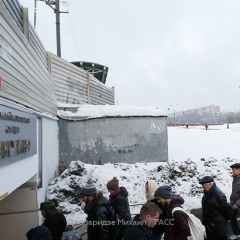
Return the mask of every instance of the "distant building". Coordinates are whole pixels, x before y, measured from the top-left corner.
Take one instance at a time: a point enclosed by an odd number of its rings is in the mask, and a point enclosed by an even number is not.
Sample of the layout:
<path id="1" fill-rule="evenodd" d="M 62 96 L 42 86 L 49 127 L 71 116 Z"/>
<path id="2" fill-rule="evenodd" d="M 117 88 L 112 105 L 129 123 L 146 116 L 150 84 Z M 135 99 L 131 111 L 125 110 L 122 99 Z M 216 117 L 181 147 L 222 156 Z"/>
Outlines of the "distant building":
<path id="1" fill-rule="evenodd" d="M 187 110 L 173 113 L 174 114 L 169 117 L 169 123 L 172 124 L 188 125 L 217 124 L 221 124 L 223 123 L 222 114 L 219 106 L 214 105 L 210 105 L 205 107 Z"/>
<path id="2" fill-rule="evenodd" d="M 93 75 L 96 79 L 105 84 L 106 82 L 108 71 L 108 67 L 95 63 L 89 62 L 80 61 L 78 62 L 73 62 L 71 63 L 83 69 Z"/>

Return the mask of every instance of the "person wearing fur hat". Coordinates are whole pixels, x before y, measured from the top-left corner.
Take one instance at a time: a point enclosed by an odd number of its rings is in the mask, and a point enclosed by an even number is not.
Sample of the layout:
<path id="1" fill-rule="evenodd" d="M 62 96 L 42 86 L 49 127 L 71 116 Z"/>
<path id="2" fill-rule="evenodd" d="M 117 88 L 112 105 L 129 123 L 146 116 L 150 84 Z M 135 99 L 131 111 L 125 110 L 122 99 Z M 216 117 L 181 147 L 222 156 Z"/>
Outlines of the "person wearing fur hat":
<path id="1" fill-rule="evenodd" d="M 115 229 L 115 235 L 114 239 L 116 240 L 121 239 L 124 234 L 126 228 L 123 225 L 118 223 L 122 221 L 127 221 L 131 220 L 131 217 L 129 204 L 128 197 L 128 193 L 125 187 L 121 186 L 120 188 L 119 184 L 119 180 L 115 177 L 114 176 L 107 184 L 107 188 L 110 194 L 109 197 L 109 201 L 114 210 L 115 214 L 115 219 L 118 224 L 117 225 Z"/>
<path id="2" fill-rule="evenodd" d="M 214 181 L 213 177 L 209 176 L 205 176 L 198 181 L 202 185 L 204 193 L 202 200 L 202 221 L 206 228 L 207 240 L 227 240 L 227 221 L 232 218 L 232 210 L 230 206 L 227 202 L 227 199 L 225 195 L 217 186 Z"/>
<path id="3" fill-rule="evenodd" d="M 88 240 L 112 240 L 113 236 L 111 224 L 114 219 L 114 212 L 111 207 L 109 201 L 103 196 L 101 192 L 98 192 L 96 188 L 93 184 L 92 181 L 88 181 L 87 185 L 83 188 L 80 194 L 81 195 L 80 200 L 81 203 L 84 203 L 84 211 L 87 215 L 87 230 Z"/>
<path id="4" fill-rule="evenodd" d="M 173 209 L 177 207 L 181 207 L 184 202 L 183 198 L 178 195 L 174 194 L 170 186 L 165 185 L 160 187 L 155 191 L 154 198 L 153 202 L 154 202 L 159 206 L 162 211 L 161 220 L 162 224 L 158 225 L 154 230 L 155 230 L 155 235 L 164 233 L 164 240 L 187 240 L 191 239 L 191 234 L 188 222 L 188 215 L 186 214 L 182 211 L 176 210 L 173 214 Z"/>

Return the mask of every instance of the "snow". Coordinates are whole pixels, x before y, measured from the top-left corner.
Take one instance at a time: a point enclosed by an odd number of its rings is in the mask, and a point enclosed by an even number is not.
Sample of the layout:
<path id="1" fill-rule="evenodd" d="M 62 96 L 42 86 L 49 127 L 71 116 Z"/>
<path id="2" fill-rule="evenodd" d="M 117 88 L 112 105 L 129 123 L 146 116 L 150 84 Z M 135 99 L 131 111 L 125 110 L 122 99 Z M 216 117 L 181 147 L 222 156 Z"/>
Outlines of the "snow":
<path id="1" fill-rule="evenodd" d="M 114 176 L 119 178 L 120 184 L 126 187 L 129 193 L 129 198 L 130 204 L 145 203 L 145 183 L 150 177 L 156 180 L 158 186 L 166 184 L 171 185 L 174 191 L 185 199 L 185 209 L 196 208 L 201 207 L 201 202 L 202 192 L 201 187 L 198 183 L 199 178 L 208 175 L 214 176 L 217 184 L 227 196 L 229 198 L 231 190 L 231 184 L 230 165 L 240 160 L 240 151 L 237 142 L 240 132 L 240 124 L 232 124 L 228 130 L 225 125 L 217 126 L 210 126 L 207 132 L 203 126 L 193 127 L 187 129 L 183 127 L 168 127 L 169 139 L 169 163 L 144 163 L 128 164 L 124 163 L 99 165 L 95 165 L 85 164 L 79 161 L 72 162 L 68 169 L 65 171 L 49 185 L 48 197 L 57 199 L 62 209 L 66 215 L 69 224 L 78 224 L 84 221 L 86 217 L 78 204 L 78 191 L 85 185 L 89 178 L 93 180 L 97 188 L 102 191 L 107 198 L 108 194 L 106 187 L 106 183 Z M 132 213 L 136 213 L 140 208 L 131 208 Z"/>
<path id="2" fill-rule="evenodd" d="M 233 158 L 240 158 L 239 140 L 240 138 L 240 124 L 231 124 L 228 130 L 226 125 L 210 125 L 207 131 L 206 131 L 204 126 L 190 126 L 188 130 L 184 127 L 168 127 L 169 145 L 169 159 L 179 161 L 190 158 L 195 161 L 201 158 L 206 158 L 213 157 L 219 159 L 228 157 Z"/>
<path id="3" fill-rule="evenodd" d="M 167 116 L 157 107 L 142 107 L 130 106 L 108 105 L 85 105 L 67 104 L 63 104 L 59 103 L 57 108 L 66 108 L 63 110 L 58 110 L 58 115 L 63 118 L 68 118 L 81 119 L 92 118 L 113 117 L 119 117 L 140 116 L 152 116 L 156 117 Z M 76 109 L 76 111 L 72 111 L 67 109 L 67 108 Z"/>

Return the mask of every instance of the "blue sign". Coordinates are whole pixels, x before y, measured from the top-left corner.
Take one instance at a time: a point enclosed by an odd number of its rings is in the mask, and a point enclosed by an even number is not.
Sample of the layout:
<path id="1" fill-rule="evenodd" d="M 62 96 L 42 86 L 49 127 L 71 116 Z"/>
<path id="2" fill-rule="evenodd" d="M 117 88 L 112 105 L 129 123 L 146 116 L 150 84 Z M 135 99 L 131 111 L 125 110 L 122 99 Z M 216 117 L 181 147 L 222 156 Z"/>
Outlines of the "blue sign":
<path id="1" fill-rule="evenodd" d="M 4 165 L 13 162 L 29 157 L 37 153 L 37 126 L 36 128 L 37 121 L 37 117 L 33 114 L 27 113 L 17 110 L 13 108 L 7 107 L 0 105 L 0 165 Z"/>

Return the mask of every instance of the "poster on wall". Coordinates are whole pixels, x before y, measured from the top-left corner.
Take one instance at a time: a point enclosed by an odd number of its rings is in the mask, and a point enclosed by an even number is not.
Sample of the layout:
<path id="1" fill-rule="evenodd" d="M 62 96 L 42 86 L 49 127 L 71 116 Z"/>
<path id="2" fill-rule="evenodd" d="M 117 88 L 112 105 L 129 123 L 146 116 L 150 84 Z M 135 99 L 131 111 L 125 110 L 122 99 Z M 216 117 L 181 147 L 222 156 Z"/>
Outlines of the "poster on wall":
<path id="1" fill-rule="evenodd" d="M 6 165 L 23 159 L 31 156 L 37 153 L 37 134 L 36 125 L 37 119 L 35 115 L 17 110 L 13 108 L 0 105 L 0 165 Z"/>

